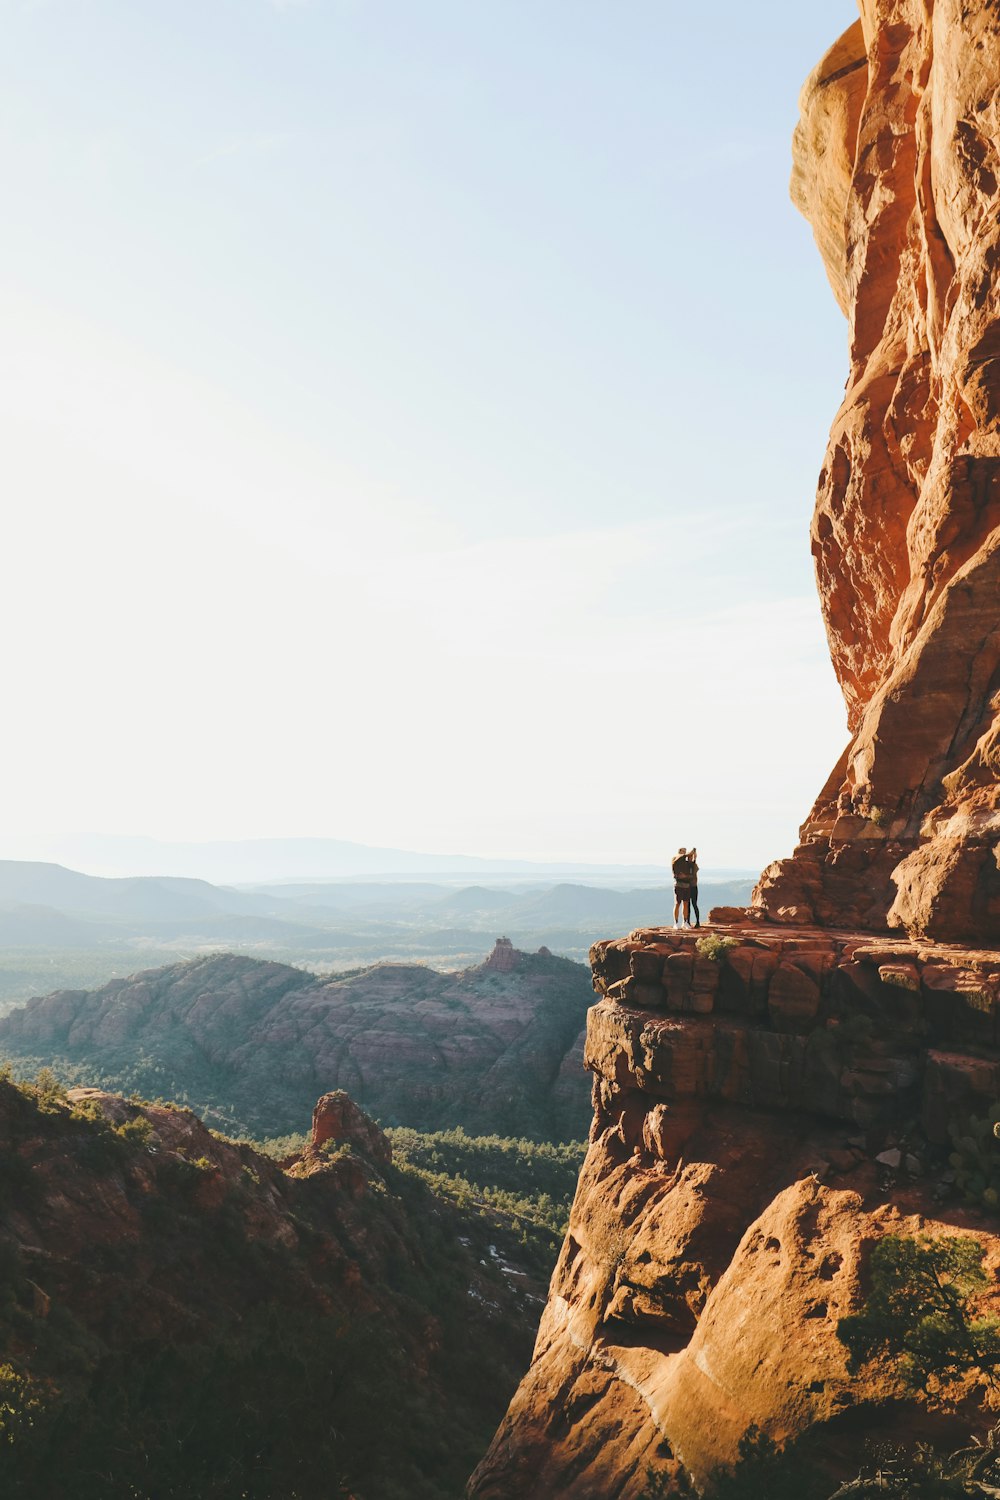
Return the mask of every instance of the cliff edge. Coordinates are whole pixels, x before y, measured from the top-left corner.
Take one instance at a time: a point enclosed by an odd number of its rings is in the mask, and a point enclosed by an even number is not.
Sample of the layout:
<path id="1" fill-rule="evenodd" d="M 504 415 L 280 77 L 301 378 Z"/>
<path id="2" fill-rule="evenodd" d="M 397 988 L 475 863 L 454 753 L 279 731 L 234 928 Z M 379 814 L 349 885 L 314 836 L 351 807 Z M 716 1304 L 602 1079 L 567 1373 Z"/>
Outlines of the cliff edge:
<path id="1" fill-rule="evenodd" d="M 638 1500 L 645 1494 L 702 1491 L 754 1427 L 779 1444 L 808 1432 L 832 1484 L 856 1472 L 865 1442 L 948 1441 L 946 1411 L 914 1401 L 892 1368 L 873 1363 L 852 1374 L 836 1325 L 865 1298 L 871 1250 L 885 1235 L 975 1236 L 993 1280 L 981 1309 L 997 1312 L 1000 1223 L 986 1196 L 959 1192 L 949 1142 L 1000 1100 L 1000 626 L 997 603 L 1000 574 L 1000 160 L 1000 20 L 987 0 L 860 0 L 861 15 L 806 81 L 794 149 L 793 198 L 812 223 L 832 288 L 850 324 L 851 374 L 821 475 L 811 536 L 821 603 L 853 737 L 806 821 L 795 853 L 764 871 L 748 914 L 733 912 L 708 945 L 669 930 L 643 930 L 591 950 L 598 1001 L 589 1014 L 586 1061 L 595 1078 L 591 1142 L 529 1371 L 468 1490 L 473 1500 Z M 996 1417 L 969 1395 L 958 1413 L 963 1430 L 983 1434 Z"/>
<path id="2" fill-rule="evenodd" d="M 866 1442 L 947 1441 L 948 1415 L 913 1403 L 892 1371 L 876 1367 L 851 1375 L 836 1322 L 860 1305 L 870 1251 L 883 1235 L 972 1235 L 984 1246 L 991 1271 L 1000 1266 L 1000 1225 L 957 1194 L 948 1160 L 952 1125 L 985 1112 L 1000 1099 L 1000 952 L 753 924 L 725 930 L 730 945 L 699 951 L 695 934 L 646 929 L 591 951 L 598 999 L 588 1018 L 587 1064 L 594 1075 L 595 1118 L 567 1237 L 553 1278 L 530 1369 L 469 1489 L 476 1500 L 639 1498 L 649 1468 L 703 1486 L 716 1469 L 735 1460 L 741 1438 L 754 1426 L 781 1443 L 812 1428 L 833 1481 L 856 1471 Z M 990 1415 L 971 1401 L 962 1416 L 967 1428 L 985 1432 Z M 986 1301 L 1000 1309 L 1000 1287 Z"/>

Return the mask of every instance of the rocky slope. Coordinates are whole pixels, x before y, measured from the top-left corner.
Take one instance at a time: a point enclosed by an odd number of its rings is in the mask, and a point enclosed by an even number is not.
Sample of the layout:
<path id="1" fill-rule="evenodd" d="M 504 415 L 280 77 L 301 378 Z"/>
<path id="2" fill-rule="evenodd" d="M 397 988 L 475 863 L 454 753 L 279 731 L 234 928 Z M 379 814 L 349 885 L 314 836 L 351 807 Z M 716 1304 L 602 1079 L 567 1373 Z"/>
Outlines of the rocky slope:
<path id="1" fill-rule="evenodd" d="M 446 1500 L 457 1495 L 525 1360 L 537 1311 L 490 1253 L 486 1233 L 394 1168 L 386 1138 L 344 1094 L 327 1095 L 315 1110 L 311 1142 L 302 1155 L 280 1164 L 212 1134 L 189 1111 L 135 1104 L 91 1088 L 60 1094 L 0 1082 L 0 1485 L 9 1497 L 97 1500 L 255 1497 L 259 1500 L 323 1500 L 350 1494 L 359 1500 Z"/>
<path id="2" fill-rule="evenodd" d="M 885 1235 L 975 1235 L 993 1279 L 982 1310 L 1000 1313 L 1000 1218 L 975 1173 L 961 1199 L 948 1149 L 977 1153 L 968 1120 L 1000 1103 L 1000 617 L 1000 299 L 999 18 L 990 0 L 860 0 L 861 19 L 829 52 L 804 87 L 792 193 L 813 224 L 834 292 L 850 321 L 851 373 L 821 478 L 812 536 L 821 600 L 853 738 L 816 803 L 793 857 L 765 870 L 749 913 L 722 912 L 724 945 L 699 951 L 690 935 L 650 929 L 591 950 L 599 1001 L 589 1015 L 586 1058 L 595 1076 L 595 1115 L 586 1162 L 530 1369 L 468 1491 L 475 1500 L 640 1500 L 652 1467 L 661 1493 L 706 1492 L 753 1427 L 780 1444 L 805 1434 L 834 1488 L 859 1470 L 865 1440 L 948 1439 L 945 1408 L 909 1396 L 889 1362 L 851 1373 L 836 1324 L 865 1298 L 872 1247 Z M 957 1420 L 980 1436 L 996 1417 L 967 1391 Z M 987 1172 L 1000 1165 L 1000 1146 L 986 1136 Z"/>
<path id="3" fill-rule="evenodd" d="M 773 920 L 880 929 L 888 925 L 942 940 L 993 941 L 1000 926 L 1000 624 L 997 612 L 1000 559 L 1000 163 L 997 151 L 1000 24 L 989 0 L 860 0 L 861 18 L 833 47 L 805 84 L 796 134 L 793 197 L 812 223 L 831 284 L 850 325 L 850 374 L 820 477 L 811 541 L 831 652 L 847 704 L 851 741 L 806 821 L 796 854 L 766 870 L 755 901 Z"/>
<path id="4" fill-rule="evenodd" d="M 296 1130 L 318 1093 L 342 1087 L 384 1122 L 431 1130 L 462 1124 L 470 1132 L 582 1140 L 589 1116 L 589 1086 L 582 1068 L 583 1029 L 591 992 L 586 968 L 548 954 L 522 954 L 504 941 L 483 965 L 454 975 L 415 965 L 381 965 L 349 979 L 323 981 L 297 968 L 224 954 L 112 981 L 96 991 L 65 991 L 35 1000 L 0 1020 L 0 1054 L 30 1069 L 52 1063 L 122 1090 L 191 1102 L 221 1129 L 267 1136 Z"/>

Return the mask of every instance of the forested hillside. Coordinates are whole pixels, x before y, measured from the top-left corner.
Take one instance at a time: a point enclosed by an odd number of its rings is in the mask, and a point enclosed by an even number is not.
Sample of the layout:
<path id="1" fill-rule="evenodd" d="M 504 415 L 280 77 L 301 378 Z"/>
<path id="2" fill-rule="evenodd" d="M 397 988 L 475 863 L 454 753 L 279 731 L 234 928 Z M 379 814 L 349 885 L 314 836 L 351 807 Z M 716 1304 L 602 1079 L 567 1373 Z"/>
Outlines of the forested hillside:
<path id="1" fill-rule="evenodd" d="M 189 1112 L 81 1090 L 68 1097 L 45 1077 L 34 1087 L 0 1081 L 0 1490 L 12 1500 L 232 1500 L 239 1495 L 264 1500 L 457 1500 L 529 1355 L 538 1309 L 534 1278 L 518 1269 L 519 1244 L 502 1220 L 463 1214 L 389 1159 L 388 1142 L 348 1103 L 339 1107 L 340 1133 L 279 1166 L 248 1146 L 215 1137 Z"/>
<path id="2" fill-rule="evenodd" d="M 589 1081 L 582 1067 L 582 1033 L 592 994 L 589 969 L 549 954 L 520 954 L 508 946 L 483 965 L 448 975 L 419 965 L 381 965 L 349 978 L 323 980 L 297 968 L 230 955 L 218 955 L 131 976 L 91 991 L 63 991 L 38 999 L 0 1020 L 0 1056 L 10 1059 L 21 1077 L 51 1065 L 64 1079 L 188 1103 L 219 1129 L 260 1138 L 299 1129 L 317 1095 L 341 1087 L 384 1123 L 432 1131 L 461 1125 L 472 1133 L 560 1140 L 580 1139 L 590 1124 Z"/>

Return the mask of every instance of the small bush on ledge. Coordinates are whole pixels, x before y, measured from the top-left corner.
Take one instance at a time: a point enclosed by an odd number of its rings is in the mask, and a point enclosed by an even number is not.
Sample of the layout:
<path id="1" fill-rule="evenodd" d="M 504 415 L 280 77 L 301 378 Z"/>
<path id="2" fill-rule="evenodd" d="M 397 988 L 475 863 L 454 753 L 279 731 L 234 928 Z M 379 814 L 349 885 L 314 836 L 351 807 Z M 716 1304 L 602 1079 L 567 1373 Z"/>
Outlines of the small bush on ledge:
<path id="1" fill-rule="evenodd" d="M 697 953 L 702 957 L 717 963 L 723 962 L 727 951 L 737 945 L 737 940 L 731 937 L 726 937 L 712 933 L 699 938 L 695 945 Z"/>

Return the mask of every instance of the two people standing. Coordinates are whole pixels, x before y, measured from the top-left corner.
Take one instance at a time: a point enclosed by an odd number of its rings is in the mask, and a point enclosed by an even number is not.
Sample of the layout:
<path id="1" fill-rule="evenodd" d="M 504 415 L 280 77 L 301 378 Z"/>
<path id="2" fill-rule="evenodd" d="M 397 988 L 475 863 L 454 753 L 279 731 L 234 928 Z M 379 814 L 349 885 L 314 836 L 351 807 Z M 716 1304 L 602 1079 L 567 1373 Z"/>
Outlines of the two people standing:
<path id="1" fill-rule="evenodd" d="M 700 927 L 700 916 L 698 904 L 698 870 L 696 849 L 687 850 L 682 847 L 672 861 L 675 900 L 673 915 L 674 927 L 678 927 L 678 915 L 683 909 L 683 921 L 685 925 Z M 690 918 L 692 906 L 696 920 L 691 924 Z"/>

